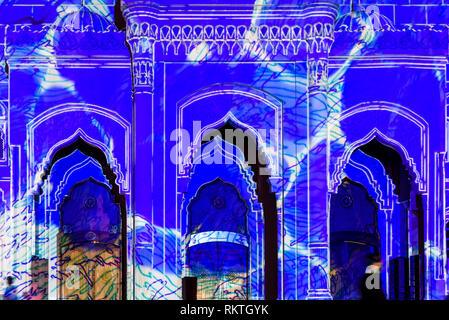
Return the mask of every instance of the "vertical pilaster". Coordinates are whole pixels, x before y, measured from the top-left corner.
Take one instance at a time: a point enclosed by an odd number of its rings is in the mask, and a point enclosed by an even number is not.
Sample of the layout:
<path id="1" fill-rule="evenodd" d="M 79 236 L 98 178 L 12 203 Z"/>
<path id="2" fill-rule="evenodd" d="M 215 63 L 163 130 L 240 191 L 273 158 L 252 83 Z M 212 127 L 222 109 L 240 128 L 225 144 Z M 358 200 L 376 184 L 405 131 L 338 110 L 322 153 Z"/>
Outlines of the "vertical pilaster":
<path id="1" fill-rule="evenodd" d="M 436 285 L 436 298 L 439 299 L 444 296 L 446 292 L 445 283 L 446 247 L 445 238 L 445 206 L 446 208 L 445 199 L 445 170 L 444 166 L 445 162 L 445 152 L 437 152 L 434 154 L 435 160 L 435 165 L 434 208 L 434 234 L 435 236 L 433 253 L 434 251 L 434 274 Z"/>
<path id="2" fill-rule="evenodd" d="M 154 199 L 153 198 L 154 176 L 153 172 L 158 169 L 153 167 L 154 137 L 153 131 L 154 115 L 153 97 L 154 91 L 154 49 L 155 35 L 157 31 L 151 23 L 151 19 L 144 13 L 145 7 L 128 4 L 122 7 L 127 26 L 127 42 L 130 49 L 132 64 L 133 90 L 133 139 L 132 202 L 132 223 L 128 222 L 128 226 L 132 226 L 133 233 L 132 237 L 128 236 L 128 239 L 132 238 L 128 244 L 128 258 L 132 260 L 127 263 L 132 279 L 128 279 L 128 299 L 136 299 L 136 263 L 135 258 L 137 249 L 145 251 L 148 259 L 153 260 L 152 253 L 153 239 L 139 237 L 136 227 L 136 219 L 140 218 L 149 223 L 152 228 L 153 224 Z"/>
<path id="3" fill-rule="evenodd" d="M 329 280 L 329 213 L 328 188 L 327 184 L 328 178 L 328 129 L 327 125 L 328 111 L 327 95 L 328 91 L 328 56 L 333 40 L 333 18 L 324 18 L 318 21 L 306 22 L 304 29 L 305 38 L 307 42 L 308 90 L 308 198 L 308 226 L 309 272 L 309 285 L 307 299 L 331 299 Z"/>
<path id="4" fill-rule="evenodd" d="M 7 73 L 5 51 L 6 53 L 6 26 L 0 26 L 0 106 L 7 107 L 8 105 L 8 78 Z M 10 262 L 6 259 L 5 255 L 7 251 L 5 249 L 7 245 L 6 239 L 9 239 L 8 231 L 12 228 L 8 228 L 10 221 L 8 214 L 9 205 L 5 205 L 5 212 L 0 212 L 0 223 L 2 227 L 0 227 L 0 231 L 3 235 L 3 238 L 0 242 L 0 272 L 3 276 L 11 267 Z M 9 194 L 8 190 L 3 190 L 5 198 L 6 201 L 6 195 Z M 3 291 L 3 284 L 1 284 L 0 287 Z"/>
<path id="5" fill-rule="evenodd" d="M 443 169 L 443 173 L 446 173 L 449 159 L 449 65 L 446 65 L 445 80 L 445 143 L 445 168 Z M 449 293 L 449 267 L 447 251 L 448 250 L 447 245 L 448 238 L 447 237 L 447 230 L 446 225 L 448 222 L 448 218 L 445 212 L 443 216 L 444 228 L 443 227 L 444 232 L 443 234 L 444 248 L 443 252 L 444 256 L 444 269 L 446 282 L 445 283 L 445 295 L 447 296 Z M 444 199 L 443 205 L 445 209 L 447 205 L 446 201 L 447 193 L 449 189 L 448 179 L 445 174 L 444 181 L 444 193 L 443 191 Z"/>

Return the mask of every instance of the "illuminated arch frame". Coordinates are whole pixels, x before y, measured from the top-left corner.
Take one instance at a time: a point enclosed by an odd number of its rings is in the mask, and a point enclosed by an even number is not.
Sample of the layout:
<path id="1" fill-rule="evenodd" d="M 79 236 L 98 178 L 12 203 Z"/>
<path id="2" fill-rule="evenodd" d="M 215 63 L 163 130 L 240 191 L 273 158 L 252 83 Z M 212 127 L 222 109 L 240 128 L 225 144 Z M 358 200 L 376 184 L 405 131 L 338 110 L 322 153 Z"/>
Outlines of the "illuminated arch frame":
<path id="1" fill-rule="evenodd" d="M 230 120 L 233 123 L 238 125 L 238 129 L 242 128 L 246 131 L 250 131 L 250 133 L 256 140 L 259 146 L 259 148 L 268 159 L 267 167 L 270 169 L 270 173 L 274 172 L 273 171 L 273 159 L 267 151 L 266 145 L 263 139 L 259 133 L 252 127 L 247 125 L 239 120 L 234 116 L 232 112 L 228 112 L 223 118 L 217 121 L 202 128 L 198 135 L 194 139 L 192 144 L 189 150 L 185 156 L 181 160 L 181 164 L 183 172 L 188 172 L 192 166 L 192 160 L 195 161 L 194 157 L 201 148 L 201 142 L 204 135 L 208 130 L 218 128 L 223 125 Z M 222 151 L 227 154 L 232 158 L 232 155 L 229 155 L 226 151 Z M 244 166 L 248 166 L 244 160 L 243 161 L 245 162 Z"/>
<path id="2" fill-rule="evenodd" d="M 264 237 L 263 230 L 259 230 L 259 223 L 250 224 L 250 221 L 263 221 L 263 211 L 262 206 L 258 201 L 258 197 L 256 191 L 256 184 L 253 179 L 254 174 L 249 166 L 246 162 L 242 151 L 236 146 L 230 144 L 218 136 L 217 136 L 198 149 L 194 158 L 193 165 L 189 173 L 189 180 L 194 174 L 196 164 L 201 164 L 201 161 L 209 155 L 203 157 L 202 148 L 210 144 L 214 145 L 214 152 L 219 151 L 224 158 L 229 160 L 238 165 L 240 172 L 248 187 L 247 191 L 251 196 L 249 200 L 250 207 L 250 211 L 247 218 L 248 242 L 248 290 L 247 294 L 249 299 L 253 297 L 258 299 L 263 298 L 263 285 L 265 277 L 263 265 L 264 258 L 263 251 Z M 186 257 L 186 253 L 189 240 L 189 234 L 183 235 L 184 230 L 181 230 L 181 259 L 182 265 L 181 274 L 185 275 Z M 179 214 L 179 221 L 186 221 L 186 227 L 188 217 L 183 215 L 184 209 Z M 223 147 L 226 145 L 237 151 L 237 156 L 228 152 L 229 148 Z M 254 246 L 256 248 L 257 254 L 256 261 L 253 261 L 252 250 Z M 197 192 L 205 185 L 212 181 L 205 181 L 199 188 Z M 257 239 L 251 238 L 251 234 L 257 235 Z M 253 287 L 257 288 L 256 293 L 252 292 Z M 256 228 L 256 232 L 251 232 L 252 227 Z M 186 202 L 184 205 L 187 206 Z"/>
<path id="3" fill-rule="evenodd" d="M 416 166 L 416 161 L 412 158 L 404 147 L 398 142 L 389 138 L 375 127 L 364 137 L 354 142 L 344 149 L 343 154 L 339 157 L 330 177 L 329 186 L 329 191 L 335 193 L 338 186 L 341 182 L 341 173 L 348 162 L 351 155 L 357 148 L 365 144 L 375 138 L 379 138 L 381 141 L 395 149 L 401 157 L 404 163 L 411 169 L 415 176 L 415 182 L 418 184 L 420 192 L 427 192 L 428 163 L 429 145 L 428 123 L 421 117 L 412 111 L 397 104 L 385 102 L 375 102 L 365 102 L 357 105 L 344 111 L 340 114 L 332 118 L 328 121 L 328 125 L 332 127 L 338 127 L 340 122 L 357 114 L 368 111 L 385 111 L 395 113 L 405 118 L 418 127 L 421 132 L 421 167 L 419 172 Z"/>
<path id="4" fill-rule="evenodd" d="M 77 172 L 90 165 L 97 167 L 101 172 L 102 168 L 101 165 L 97 163 L 97 161 L 90 157 L 87 157 L 83 162 L 75 164 L 67 170 L 64 174 L 63 178 L 60 182 L 56 187 L 54 193 L 54 202 L 53 207 L 49 206 L 48 205 L 48 209 L 56 211 L 58 208 L 59 203 L 63 200 L 64 195 L 62 193 L 63 189 L 67 187 L 67 183 L 69 182 L 71 175 Z M 110 189 L 112 187 L 108 185 Z"/>
<path id="5" fill-rule="evenodd" d="M 102 175 L 108 178 L 104 172 L 104 168 L 96 162 L 99 160 L 86 154 L 87 158 L 83 161 L 75 164 L 65 171 L 62 181 L 57 185 L 55 185 L 56 190 L 53 194 L 56 208 L 49 206 L 50 196 L 49 192 L 51 177 L 51 171 L 54 167 L 54 163 L 49 162 L 50 167 L 45 169 L 49 173 L 44 177 L 40 177 L 39 181 L 41 190 L 36 190 L 36 194 L 40 194 L 44 198 L 43 207 L 50 222 L 52 220 L 51 216 L 56 212 L 59 217 L 59 223 L 61 218 L 59 210 L 59 207 L 65 198 L 56 199 L 61 192 L 60 188 L 64 187 L 68 179 L 73 172 L 81 169 L 87 165 L 92 164 L 100 170 Z M 123 268 L 128 265 L 129 261 L 126 256 L 129 251 L 127 245 L 127 236 L 131 233 L 128 231 L 124 232 L 131 226 L 128 223 L 133 220 L 127 216 L 131 214 L 126 205 L 126 198 L 130 194 L 122 193 L 119 186 L 115 180 L 113 184 L 115 185 L 117 194 L 122 198 L 123 202 L 117 202 L 120 208 L 121 233 L 122 239 L 121 255 L 126 261 L 121 263 Z M 57 235 L 60 230 L 61 225 L 50 224 L 47 236 L 48 240 L 45 246 L 48 254 L 48 258 L 59 257 L 59 245 L 57 239 Z M 50 299 L 60 299 L 59 280 L 57 276 L 58 268 L 52 268 L 53 264 L 48 263 L 48 272 L 49 276 L 48 283 L 49 290 L 48 294 Z M 104 155 L 106 162 L 103 164 L 108 167 L 108 171 L 116 175 L 108 161 L 107 155 L 96 145 L 92 145 Z M 62 149 L 68 147 L 80 137 L 71 140 L 66 144 L 57 143 L 57 148 L 55 153 Z M 110 185 L 111 180 L 104 182 L 96 181 L 101 185 L 111 189 L 111 194 L 114 195 L 114 187 Z M 128 282 L 122 278 L 122 288 L 129 287 Z M 130 272 L 128 269 L 122 269 L 121 274 L 125 271 L 129 276 Z M 126 296 L 127 292 L 123 291 L 122 299 Z M 59 159 L 63 161 L 67 159 L 67 157 Z M 51 161 L 55 154 L 50 157 Z M 126 214 L 122 213 L 125 209 Z M 82 182 L 78 182 L 74 184 L 79 184 Z"/>
<path id="6" fill-rule="evenodd" d="M 41 196 L 45 198 L 43 202 L 45 213 L 51 221 L 51 216 L 54 212 L 58 212 L 58 208 L 62 201 L 63 201 L 64 195 L 61 195 L 62 190 L 66 187 L 71 175 L 77 171 L 81 170 L 90 164 L 98 168 L 102 175 L 105 175 L 101 172 L 102 168 L 100 164 L 98 164 L 96 160 L 89 156 L 85 156 L 87 157 L 82 163 L 77 163 L 68 169 L 64 174 L 63 178 L 58 185 L 55 186 L 54 192 L 50 192 L 49 184 L 50 184 L 51 177 L 46 178 L 43 185 L 43 192 Z M 48 253 L 56 251 L 52 247 L 53 244 L 48 241 L 46 245 L 46 249 Z M 52 234 L 55 234 L 58 229 L 53 226 L 50 226 L 48 238 L 50 239 Z M 54 195 L 53 199 L 52 200 L 51 195 Z M 109 185 L 108 183 L 108 187 L 113 188 Z"/>
<path id="7" fill-rule="evenodd" d="M 80 137 L 87 142 L 99 147 L 105 154 L 112 169 L 117 175 L 117 183 L 120 187 L 122 193 L 130 192 L 130 163 L 131 157 L 130 153 L 131 141 L 131 127 L 128 121 L 127 121 L 115 112 L 99 106 L 81 103 L 70 103 L 56 106 L 47 110 L 32 120 L 27 125 L 27 140 L 29 147 L 27 151 L 28 155 L 28 177 L 27 183 L 28 187 L 34 189 L 37 187 L 33 181 L 33 177 L 39 172 L 41 172 L 48 167 L 55 152 L 65 145 L 68 145 Z M 36 172 L 32 166 L 35 160 L 34 147 L 35 146 L 34 135 L 36 128 L 49 119 L 55 116 L 70 112 L 87 112 L 97 114 L 107 118 L 117 123 L 123 128 L 125 133 L 124 152 L 125 158 L 126 176 L 121 172 L 120 164 L 113 156 L 108 147 L 102 143 L 91 138 L 80 128 L 71 136 L 66 139 L 61 141 L 50 148 L 47 153 L 44 159 L 38 166 Z"/>
<path id="8" fill-rule="evenodd" d="M 109 197 L 108 201 L 109 200 L 117 206 L 119 210 L 117 214 L 118 221 L 122 227 L 124 222 L 122 218 L 121 211 L 119 203 L 115 202 L 114 195 L 112 194 L 110 186 L 106 183 L 101 182 L 91 177 L 89 177 L 81 181 L 76 182 L 69 190 L 68 194 L 62 199 L 58 205 L 59 217 L 58 230 L 58 234 L 62 233 L 63 228 L 64 214 L 62 210 L 63 206 L 69 201 L 71 200 L 72 194 L 75 189 L 82 186 L 88 182 L 92 183 L 105 190 Z M 126 292 L 123 291 L 124 287 L 122 282 L 123 278 L 122 273 L 127 271 L 123 270 L 122 255 L 124 252 L 123 248 L 115 243 L 107 243 L 115 247 L 119 250 L 121 258 L 119 273 L 120 285 L 120 291 L 121 301 L 125 295 L 126 297 Z M 56 240 L 56 246 L 58 261 L 61 257 L 61 247 L 59 241 L 60 240 Z M 63 291 L 63 288 L 59 285 L 56 288 L 56 295 L 58 299 L 60 299 Z M 56 269 L 61 273 L 61 265 L 57 264 Z M 55 277 L 55 282 L 59 284 L 61 280 Z M 120 232 L 118 237 L 122 237 L 124 233 Z M 121 239 L 123 245 L 124 239 Z M 95 243 L 96 241 L 91 242 Z M 50 269 L 49 274 L 50 276 Z"/>
<path id="9" fill-rule="evenodd" d="M 381 212 L 385 217 L 385 226 L 386 246 L 384 250 L 386 250 L 386 274 L 389 275 L 390 266 L 389 256 L 391 257 L 393 239 L 392 236 L 392 230 L 393 224 L 391 220 L 391 217 L 393 213 L 393 197 L 394 199 L 393 190 L 393 182 L 385 172 L 385 177 L 387 181 L 387 194 L 383 195 L 382 191 L 379 187 L 379 185 L 370 169 L 364 166 L 363 164 L 353 161 L 350 158 L 346 165 L 342 168 L 338 177 L 339 181 L 341 180 L 341 176 L 347 165 L 351 165 L 365 174 L 374 192 L 377 197 L 375 199 L 368 188 L 367 191 L 369 195 L 374 199 L 379 206 L 378 214 Z M 396 147 L 401 145 L 395 142 L 395 144 L 390 143 L 391 139 L 388 139 L 388 143 L 384 141 L 385 136 L 376 129 L 374 129 L 364 138 L 358 141 L 364 141 L 359 146 L 367 143 L 377 138 L 381 142 L 391 147 L 403 158 L 400 152 L 397 151 Z M 386 279 L 387 292 L 389 295 L 389 276 Z M 349 158 L 357 148 L 350 148 Z M 416 177 L 412 177 L 414 182 L 419 179 Z M 328 225 L 330 222 L 330 213 L 328 216 Z M 428 270 L 428 265 L 426 265 L 426 270 Z M 331 190 L 329 194 L 333 193 Z M 428 215 L 426 215 L 426 216 L 428 220 Z M 330 255 L 330 248 L 329 253 Z"/>
<path id="10" fill-rule="evenodd" d="M 280 100 L 264 91 L 249 86 L 238 84 L 217 84 L 201 89 L 191 95 L 180 100 L 177 104 L 177 128 L 179 133 L 184 127 L 183 116 L 186 108 L 196 102 L 206 98 L 221 95 L 240 95 L 260 102 L 274 110 L 275 114 L 275 119 L 274 128 L 276 135 L 276 141 L 274 144 L 275 149 L 274 152 L 268 152 L 266 143 L 254 128 L 241 122 L 231 111 L 227 112 L 225 116 L 219 120 L 206 126 L 201 132 L 199 137 L 193 137 L 196 142 L 200 139 L 205 130 L 218 127 L 222 124 L 231 119 L 244 128 L 250 130 L 257 139 L 264 152 L 268 157 L 273 153 L 275 159 L 270 159 L 269 164 L 272 177 L 280 177 L 281 173 L 280 166 L 282 150 L 282 134 L 283 130 L 282 109 L 283 104 Z M 179 145 L 177 152 L 179 167 L 178 172 L 181 176 L 186 174 L 185 166 L 180 154 Z M 187 150 L 181 136 L 180 143 L 181 150 Z M 195 148 L 191 144 L 190 148 Z"/>
<path id="11" fill-rule="evenodd" d="M 283 102 L 274 96 L 266 92 L 247 85 L 235 83 L 225 83 L 223 84 L 216 84 L 200 89 L 192 94 L 181 99 L 177 103 L 177 117 L 176 121 L 178 132 L 182 132 L 183 128 L 183 115 L 186 108 L 190 105 L 205 98 L 221 95 L 238 95 L 253 99 L 270 107 L 275 113 L 275 118 L 274 129 L 276 133 L 276 150 L 272 153 L 274 156 L 273 162 L 268 168 L 271 172 L 268 180 L 272 187 L 276 187 L 276 190 L 281 190 L 280 185 L 283 180 L 282 163 L 283 159 L 282 157 L 283 153 L 282 149 L 283 141 Z M 188 150 L 183 145 L 182 135 L 180 141 L 177 145 L 177 192 L 176 211 L 178 215 L 178 221 L 181 221 L 180 210 L 182 206 L 183 194 L 187 188 L 190 178 L 188 174 L 188 163 L 185 167 L 180 154 L 180 150 Z M 278 276 L 278 297 L 283 298 L 284 292 L 284 276 L 279 278 L 279 274 L 283 274 L 284 262 L 284 236 L 278 237 Z M 278 229 L 284 230 L 283 191 L 274 192 L 276 199 L 276 213 L 281 221 Z M 251 130 L 255 137 L 261 138 L 252 127 L 240 121 L 228 110 L 224 117 L 213 124 L 217 128 L 226 123 L 232 114 L 239 125 L 246 129 Z M 258 143 L 260 147 L 266 146 L 265 142 L 262 138 Z M 267 157 L 270 153 L 266 150 L 262 150 Z M 180 275 L 182 271 L 180 267 L 177 271 Z M 191 149 L 190 154 L 195 154 Z M 194 145 L 189 147 L 193 149 Z"/>
<path id="12" fill-rule="evenodd" d="M 29 160 L 27 163 L 27 190 L 36 191 L 43 186 L 45 182 L 39 177 L 35 182 L 32 177 L 38 177 L 39 173 L 46 171 L 51 164 L 53 157 L 58 150 L 67 146 L 81 138 L 86 142 L 100 149 L 106 157 L 108 164 L 111 169 L 117 176 L 116 182 L 119 188 L 119 193 L 124 195 L 130 198 L 130 163 L 131 157 L 130 153 L 131 141 L 131 127 L 129 123 L 117 113 L 106 108 L 90 104 L 80 103 L 69 103 L 56 106 L 45 111 L 27 123 L 27 143 L 29 147 L 26 152 Z M 70 137 L 58 142 L 50 148 L 42 161 L 37 167 L 33 167 L 35 157 L 34 150 L 34 132 L 42 123 L 55 116 L 69 112 L 85 112 L 97 114 L 107 118 L 115 122 L 124 129 L 124 137 L 125 141 L 124 146 L 125 165 L 127 170 L 126 176 L 124 176 L 120 169 L 120 165 L 107 146 L 100 142 L 90 137 L 79 127 Z M 32 224 L 27 224 L 27 232 L 33 235 L 33 246 L 35 237 L 34 234 L 35 230 Z M 53 293 L 49 290 L 49 297 L 57 298 L 58 290 Z M 132 227 L 127 224 L 131 220 L 129 216 L 126 221 L 121 221 L 127 228 Z M 28 206 L 29 214 L 34 215 L 31 202 Z M 48 249 L 49 254 L 57 252 L 56 247 Z M 49 272 L 49 289 L 52 287 L 52 278 Z M 50 233 L 49 239 L 53 237 Z M 58 287 L 53 284 L 54 288 Z M 132 213 L 129 211 L 127 215 Z"/>
<path id="13" fill-rule="evenodd" d="M 385 279 L 386 295 L 389 296 L 389 278 L 388 276 L 390 267 L 389 262 L 389 257 L 391 257 L 392 247 L 392 241 L 391 232 L 392 225 L 391 216 L 393 209 L 393 203 L 394 199 L 393 190 L 393 182 L 386 173 L 384 168 L 378 159 L 372 158 L 377 162 L 378 170 L 380 169 L 381 173 L 379 172 L 374 173 L 371 167 L 366 167 L 367 163 L 350 159 L 347 165 L 351 166 L 365 176 L 366 182 L 370 185 L 368 186 L 362 183 L 363 187 L 367 190 L 369 196 L 375 200 L 379 207 L 377 213 L 378 217 L 381 214 L 385 220 L 385 230 L 382 231 L 385 233 L 385 243 L 381 242 L 381 246 L 385 252 L 386 261 L 385 262 L 385 271 L 386 277 Z M 384 185 L 382 188 L 380 179 L 384 180 Z M 352 177 L 349 177 L 350 180 L 355 181 Z M 361 183 L 359 180 L 355 182 Z M 346 170 L 347 166 L 343 169 Z"/>
<path id="14" fill-rule="evenodd" d="M 335 193 L 341 181 L 341 177 L 344 169 L 349 162 L 352 154 L 356 149 L 374 139 L 378 139 L 382 143 L 394 149 L 400 156 L 404 165 L 411 171 L 413 181 L 418 187 L 417 192 L 426 193 L 428 189 L 429 156 L 429 125 L 422 117 L 409 109 L 397 104 L 386 102 L 373 101 L 361 103 L 344 111 L 328 120 L 328 125 L 332 127 L 339 127 L 339 122 L 357 114 L 368 111 L 383 111 L 395 113 L 405 118 L 415 125 L 420 129 L 421 163 L 420 171 L 417 170 L 416 163 L 403 146 L 398 142 L 389 138 L 378 129 L 374 128 L 367 134 L 359 140 L 353 142 L 344 149 L 343 153 L 339 156 L 331 175 L 328 171 L 328 195 Z M 426 297 L 428 297 L 430 292 L 430 277 L 434 272 L 429 271 L 430 263 L 430 254 L 431 248 L 425 248 L 425 287 Z M 430 224 L 429 202 L 427 208 L 424 213 L 425 215 L 425 226 Z M 425 243 L 429 243 L 431 235 L 425 231 Z M 331 142 L 328 136 L 328 158 L 331 151 L 329 151 Z M 330 214 L 328 211 L 327 216 L 327 224 L 330 225 Z M 330 261 L 330 248 L 328 245 L 328 261 Z M 432 218 L 437 219 L 436 215 Z M 442 235 L 444 239 L 446 235 Z M 427 196 L 427 203 L 429 199 Z"/>

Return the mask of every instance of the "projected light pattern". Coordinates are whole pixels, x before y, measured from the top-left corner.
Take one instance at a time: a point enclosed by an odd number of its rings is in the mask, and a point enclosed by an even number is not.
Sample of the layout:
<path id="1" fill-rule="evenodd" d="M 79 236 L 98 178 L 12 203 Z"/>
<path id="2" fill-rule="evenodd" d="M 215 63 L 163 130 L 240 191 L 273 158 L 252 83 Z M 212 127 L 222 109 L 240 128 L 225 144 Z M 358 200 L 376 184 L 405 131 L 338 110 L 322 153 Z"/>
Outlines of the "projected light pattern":
<path id="1" fill-rule="evenodd" d="M 401 1 L 295 1 L 191 1 L 171 0 L 144 5 L 132 0 L 39 1 L 1 0 L 0 6 L 0 278 L 15 277 L 15 291 L 23 299 L 181 299 L 189 288 L 182 278 L 197 277 L 197 299 L 361 299 L 360 283 L 373 255 L 381 257 L 380 286 L 388 299 L 443 299 L 449 294 L 446 226 L 449 219 L 446 208 L 448 147 L 447 76 L 449 5 L 440 2 L 403 5 Z"/>

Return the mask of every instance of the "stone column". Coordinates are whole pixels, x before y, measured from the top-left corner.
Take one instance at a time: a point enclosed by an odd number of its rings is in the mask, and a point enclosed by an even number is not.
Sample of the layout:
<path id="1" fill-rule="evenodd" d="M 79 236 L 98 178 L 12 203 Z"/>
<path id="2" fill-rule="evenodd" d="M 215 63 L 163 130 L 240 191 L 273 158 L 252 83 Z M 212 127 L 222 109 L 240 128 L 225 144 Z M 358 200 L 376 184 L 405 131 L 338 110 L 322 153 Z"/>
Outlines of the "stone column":
<path id="1" fill-rule="evenodd" d="M 127 244 L 128 250 L 128 258 L 133 260 L 127 262 L 129 273 L 133 275 L 132 279 L 128 278 L 128 298 L 133 300 L 136 296 L 136 291 L 135 254 L 137 250 L 152 251 L 153 241 L 147 237 L 140 237 L 136 228 L 136 220 L 138 216 L 152 225 L 153 217 L 153 208 L 154 204 L 153 193 L 154 182 L 153 171 L 158 169 L 153 167 L 154 137 L 153 131 L 154 115 L 153 95 L 154 91 L 154 46 L 156 33 L 150 17 L 145 13 L 148 9 L 142 4 L 127 3 L 122 6 L 122 11 L 127 24 L 126 40 L 130 50 L 132 63 L 133 95 L 133 142 L 132 197 L 132 222 L 128 220 L 128 226 L 132 226 L 133 233 L 132 242 Z M 148 259 L 152 259 L 152 255 L 146 254 Z"/>
<path id="2" fill-rule="evenodd" d="M 329 17 L 320 18 L 320 20 L 306 21 L 304 28 L 304 35 L 307 42 L 308 90 L 308 190 L 308 231 L 309 237 L 308 241 L 309 257 L 309 285 L 307 299 L 331 299 L 329 281 L 329 222 L 328 179 L 328 159 L 327 155 L 328 143 L 328 130 L 327 126 L 328 110 L 327 96 L 328 88 L 328 56 L 333 40 L 333 20 Z"/>

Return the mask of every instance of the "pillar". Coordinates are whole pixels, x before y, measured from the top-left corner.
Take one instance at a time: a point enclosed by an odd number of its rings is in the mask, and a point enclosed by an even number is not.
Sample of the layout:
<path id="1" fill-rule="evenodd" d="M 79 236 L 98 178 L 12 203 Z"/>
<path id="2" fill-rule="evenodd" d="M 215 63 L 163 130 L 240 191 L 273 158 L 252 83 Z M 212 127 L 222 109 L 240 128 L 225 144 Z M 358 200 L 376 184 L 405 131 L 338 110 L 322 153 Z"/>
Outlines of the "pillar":
<path id="1" fill-rule="evenodd" d="M 154 195 L 154 181 L 153 172 L 158 169 L 153 167 L 154 141 L 153 127 L 154 119 L 154 106 L 153 102 L 154 88 L 154 45 L 157 31 L 152 24 L 151 18 L 145 13 L 148 8 L 143 4 L 128 2 L 122 5 L 122 11 L 127 24 L 126 40 L 130 50 L 133 85 L 133 129 L 132 156 L 133 160 L 132 179 L 132 198 L 131 202 L 132 212 L 132 221 L 128 221 L 128 226 L 132 227 L 133 233 L 132 237 L 128 235 L 128 272 L 128 285 L 127 291 L 128 299 L 136 299 L 138 283 L 136 283 L 136 251 L 140 250 L 152 262 L 153 240 L 146 237 L 139 237 L 139 232 L 136 228 L 136 219 L 140 217 L 152 225 L 153 221 Z"/>
<path id="2" fill-rule="evenodd" d="M 328 91 L 328 56 L 333 40 L 333 17 L 323 15 L 318 21 L 315 17 L 312 21 L 306 21 L 304 28 L 304 35 L 307 43 L 308 91 L 308 124 L 307 129 L 308 145 L 308 243 L 309 259 L 308 263 L 309 275 L 309 283 L 307 299 L 331 299 L 329 279 L 330 268 L 329 239 L 329 214 L 330 210 L 328 196 L 328 159 L 327 155 L 328 143 L 328 129 L 327 125 L 328 111 L 327 95 Z"/>

